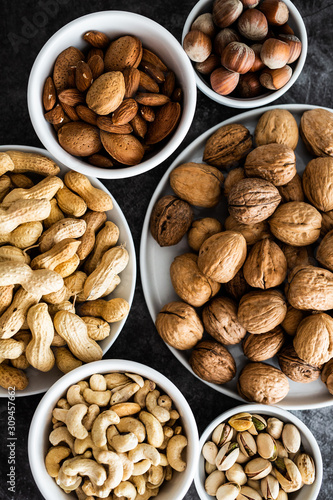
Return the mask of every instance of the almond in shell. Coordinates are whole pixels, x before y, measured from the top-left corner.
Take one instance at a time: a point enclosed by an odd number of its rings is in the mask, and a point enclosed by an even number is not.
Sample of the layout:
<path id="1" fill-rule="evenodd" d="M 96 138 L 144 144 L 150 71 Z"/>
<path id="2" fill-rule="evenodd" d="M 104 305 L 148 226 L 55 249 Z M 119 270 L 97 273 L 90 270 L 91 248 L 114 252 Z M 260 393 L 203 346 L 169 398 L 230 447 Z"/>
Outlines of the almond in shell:
<path id="1" fill-rule="evenodd" d="M 58 92 L 68 87 L 69 68 L 76 65 L 80 60 L 84 60 L 84 56 L 81 51 L 76 48 L 72 46 L 66 49 L 59 54 L 57 58 L 54 66 L 53 75 L 53 81 L 56 88 Z"/>
<path id="2" fill-rule="evenodd" d="M 139 163 L 142 159 L 144 154 L 144 149 L 142 145 L 137 138 L 132 135 L 128 134 L 114 134 L 102 131 L 100 133 L 102 143 L 107 152 L 118 162 L 127 165 L 135 165 Z"/>
<path id="3" fill-rule="evenodd" d="M 61 146 L 69 153 L 75 156 L 89 156 L 100 151 L 102 145 L 100 140 L 99 129 L 85 122 L 78 121 L 65 124 L 58 132 L 58 139 Z"/>
<path id="4" fill-rule="evenodd" d="M 125 92 L 125 84 L 123 74 L 119 71 L 111 71 L 102 75 L 93 82 L 86 95 L 86 102 L 89 108 L 100 115 L 107 115 L 117 109 L 123 100 Z"/>
<path id="5" fill-rule="evenodd" d="M 133 36 L 126 35 L 119 38 L 111 43 L 106 52 L 104 60 L 106 71 L 122 71 L 128 67 L 138 67 L 141 61 L 142 55 L 142 44 L 140 40 Z"/>
<path id="6" fill-rule="evenodd" d="M 170 101 L 159 109 L 156 114 L 153 122 L 151 122 L 148 128 L 148 132 L 146 138 L 146 143 L 150 145 L 151 144 L 155 144 L 161 141 L 166 137 L 173 131 L 177 124 L 179 120 L 181 111 L 181 107 L 179 103 Z"/>

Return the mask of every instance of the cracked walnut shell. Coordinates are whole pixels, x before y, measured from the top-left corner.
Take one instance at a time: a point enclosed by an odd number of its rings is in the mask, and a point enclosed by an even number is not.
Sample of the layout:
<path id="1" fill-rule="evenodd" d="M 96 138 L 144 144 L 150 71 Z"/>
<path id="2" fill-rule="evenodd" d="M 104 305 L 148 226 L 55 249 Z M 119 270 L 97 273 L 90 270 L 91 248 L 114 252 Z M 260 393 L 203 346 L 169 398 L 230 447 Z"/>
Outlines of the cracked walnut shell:
<path id="1" fill-rule="evenodd" d="M 190 359 L 190 365 L 195 374 L 202 379 L 211 383 L 222 384 L 226 383 L 233 379 L 236 374 L 236 367 L 234 359 L 227 349 L 224 346 L 217 342 L 211 341 L 202 341 L 193 350 Z"/>
<path id="2" fill-rule="evenodd" d="M 204 161 L 211 165 L 222 168 L 230 167 L 236 164 L 247 155 L 252 148 L 252 138 L 248 129 L 240 124 L 230 124 L 220 127 L 206 142 L 203 157 Z"/>
<path id="3" fill-rule="evenodd" d="M 284 343 L 284 334 L 282 328 L 279 326 L 268 332 L 257 335 L 249 334 L 244 340 L 242 345 L 243 351 L 245 356 L 252 361 L 258 362 L 267 360 L 275 356 L 280 350 Z"/>
<path id="4" fill-rule="evenodd" d="M 324 311 L 333 309 L 333 273 L 327 270 L 313 266 L 297 266 L 288 274 L 288 283 L 286 289 L 286 293 L 288 301 L 291 305 L 297 309 L 304 310 Z"/>
<path id="5" fill-rule="evenodd" d="M 244 265 L 243 270 L 244 276 L 249 285 L 253 287 L 265 289 L 275 287 L 281 284 L 285 280 L 287 272 L 287 261 L 283 252 L 275 242 L 269 239 L 265 239 L 256 243 L 251 250 Z"/>
<path id="6" fill-rule="evenodd" d="M 309 152 L 315 156 L 333 156 L 333 113 L 327 110 L 320 108 L 312 109 L 303 113 L 300 124 L 300 134 Z"/>
<path id="7" fill-rule="evenodd" d="M 246 330 L 239 322 L 237 318 L 237 307 L 234 301 L 226 297 L 216 297 L 204 308 L 202 316 L 204 326 L 206 331 L 217 341 L 225 345 L 234 345 L 239 343 L 246 335 Z"/>
<path id="8" fill-rule="evenodd" d="M 240 301 L 238 311 L 238 320 L 246 329 L 250 333 L 255 334 L 259 334 L 267 332 L 273 329 L 280 324 L 284 320 L 287 310 L 287 305 L 281 293 L 275 290 L 269 290 L 267 291 L 256 291 L 250 292 L 243 296 Z"/>
<path id="9" fill-rule="evenodd" d="M 296 382 L 303 383 L 308 383 L 318 379 L 321 373 L 320 368 L 311 365 L 299 358 L 295 350 L 292 346 L 284 346 L 281 350 L 277 355 L 278 361 L 282 372 L 286 375 L 292 380 Z"/>
<path id="10" fill-rule="evenodd" d="M 308 163 L 303 174 L 302 180 L 304 193 L 311 203 L 319 210 L 326 212 L 333 209 L 333 157 L 322 157 L 320 158 L 315 158 Z"/>
<path id="11" fill-rule="evenodd" d="M 296 174 L 296 157 L 292 148 L 282 144 L 268 144 L 257 147 L 249 153 L 245 161 L 245 172 L 248 177 L 256 177 L 266 179 L 276 186 L 284 185 L 291 181 Z"/>
<path id="12" fill-rule="evenodd" d="M 266 112 L 260 117 L 255 130 L 255 142 L 257 146 L 274 143 L 286 145 L 294 150 L 297 146 L 299 135 L 297 122 L 291 113 L 287 110 L 278 108 Z"/>
<path id="13" fill-rule="evenodd" d="M 161 247 L 175 245 L 179 242 L 186 233 L 190 226 L 193 218 L 193 214 L 192 209 L 187 202 L 171 195 L 167 195 L 158 200 L 155 204 L 152 211 L 150 221 L 150 230 L 153 237 Z"/>
<path id="14" fill-rule="evenodd" d="M 294 348 L 297 354 L 301 359 L 310 364 L 317 367 L 329 361 L 333 356 L 333 319 L 327 313 L 321 313 L 317 314 L 314 314 L 303 319 L 299 325 L 293 342 Z"/>
<path id="15" fill-rule="evenodd" d="M 198 219 L 193 222 L 191 227 L 188 233 L 188 244 L 194 251 L 198 252 L 203 242 L 211 236 L 218 233 L 222 231 L 222 224 L 218 220 L 214 218 L 206 217 L 207 218 Z"/>
<path id="16" fill-rule="evenodd" d="M 287 377 L 278 369 L 268 364 L 257 362 L 251 362 L 244 367 L 240 374 L 237 386 L 239 394 L 246 400 L 264 404 L 275 404 L 285 398 L 289 391 L 289 385 Z"/>

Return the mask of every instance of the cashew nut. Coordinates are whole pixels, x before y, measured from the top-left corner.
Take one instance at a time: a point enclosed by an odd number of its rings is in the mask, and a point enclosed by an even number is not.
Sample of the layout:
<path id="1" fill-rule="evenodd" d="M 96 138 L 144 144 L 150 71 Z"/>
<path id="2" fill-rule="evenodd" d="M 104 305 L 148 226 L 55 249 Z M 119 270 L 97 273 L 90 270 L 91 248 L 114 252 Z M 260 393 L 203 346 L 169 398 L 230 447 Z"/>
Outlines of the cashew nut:
<path id="1" fill-rule="evenodd" d="M 81 380 L 83 381 L 79 381 L 76 385 L 79 385 L 81 390 L 81 393 L 83 393 L 84 389 L 88 388 L 89 387 L 89 383 L 87 381 Z"/>
<path id="2" fill-rule="evenodd" d="M 56 479 L 56 483 L 66 492 L 70 492 L 76 490 L 76 488 L 80 485 L 82 481 L 82 477 L 74 476 L 70 476 L 64 473 L 64 472 L 61 467 L 59 471 L 59 475 Z"/>
<path id="3" fill-rule="evenodd" d="M 167 458 L 165 454 L 160 453 L 160 465 L 164 467 L 167 467 L 165 466 L 169 465 Z"/>
<path id="4" fill-rule="evenodd" d="M 105 375 L 104 375 L 107 385 L 107 389 L 112 389 L 121 385 L 123 385 L 131 381 L 129 379 L 125 374 L 119 373 L 110 373 Z"/>
<path id="5" fill-rule="evenodd" d="M 179 413 L 175 410 L 171 410 L 170 413 L 170 420 L 167 422 L 168 426 L 173 427 L 173 426 L 179 418 L 180 417 Z"/>
<path id="6" fill-rule="evenodd" d="M 167 409 L 169 411 L 171 410 L 172 406 L 172 402 L 171 398 L 167 395 L 163 395 L 159 397 L 157 402 L 159 406 L 160 406 Z"/>
<path id="7" fill-rule="evenodd" d="M 167 459 L 172 468 L 179 472 L 185 471 L 186 466 L 186 461 L 182 460 L 181 455 L 183 450 L 187 445 L 187 438 L 182 435 L 175 435 L 169 440 L 166 451 Z"/>
<path id="8" fill-rule="evenodd" d="M 156 384 L 153 381 L 149 380 L 145 380 L 144 383 L 143 387 L 139 389 L 139 390 L 134 396 L 134 402 L 135 402 L 140 405 L 141 408 L 145 407 L 145 403 L 146 397 L 149 392 L 154 390 L 156 388 Z"/>
<path id="9" fill-rule="evenodd" d="M 127 454 L 125 453 L 119 453 L 118 455 L 122 462 L 123 468 L 123 476 L 122 481 L 126 481 L 127 480 L 132 476 L 134 468 L 134 463 L 129 459 Z"/>
<path id="10" fill-rule="evenodd" d="M 171 466 L 169 465 L 167 465 L 165 471 L 165 479 L 166 481 L 170 481 L 172 479 L 173 475 L 173 470 Z"/>
<path id="11" fill-rule="evenodd" d="M 53 417 L 58 421 L 63 422 L 65 425 L 66 423 L 67 414 L 69 410 L 65 409 L 58 408 L 54 408 L 53 412 L 52 413 Z"/>
<path id="12" fill-rule="evenodd" d="M 136 488 L 139 495 L 143 495 L 145 493 L 146 489 L 146 481 L 144 476 L 143 475 L 139 475 L 137 476 L 132 476 L 130 479 L 130 480 L 134 485 Z"/>
<path id="13" fill-rule="evenodd" d="M 144 459 L 134 464 L 133 473 L 132 471 L 132 476 L 140 476 L 146 473 L 152 465 L 151 460 L 147 459 Z"/>
<path id="14" fill-rule="evenodd" d="M 105 445 L 101 447 L 98 447 L 93 443 L 90 432 L 87 437 L 84 439 L 75 439 L 74 444 L 74 453 L 78 455 L 83 455 L 86 451 L 87 449 L 91 449 L 93 455 L 95 459 L 97 455 L 97 454 L 102 451 L 107 450 L 107 446 Z"/>
<path id="15" fill-rule="evenodd" d="M 143 442 L 146 436 L 146 432 L 145 427 L 140 421 L 132 417 L 123 417 L 117 425 L 117 428 L 120 433 L 127 433 L 129 432 L 135 434 L 137 438 L 139 443 Z"/>
<path id="16" fill-rule="evenodd" d="M 58 400 L 57 405 L 58 408 L 67 409 L 67 410 L 70 409 L 71 405 L 68 403 L 67 399 L 63 398 L 62 398 Z"/>
<path id="17" fill-rule="evenodd" d="M 156 488 L 152 489 L 147 489 L 145 493 L 142 495 L 137 495 L 135 500 L 148 500 L 152 497 L 156 497 L 157 496 L 159 492 L 159 488 Z"/>
<path id="18" fill-rule="evenodd" d="M 101 407 L 106 406 L 109 402 L 111 395 L 110 391 L 108 390 L 101 392 L 103 391 L 94 391 L 89 388 L 87 388 L 83 390 L 83 396 L 87 403 L 92 404 L 96 404 Z"/>
<path id="19" fill-rule="evenodd" d="M 74 459 L 67 460 L 63 463 L 62 468 L 64 473 L 70 476 L 78 476 L 76 475 L 88 476 L 93 485 L 102 486 L 106 479 L 106 472 L 103 466 L 99 464 L 94 460 L 88 459 L 83 459 L 78 457 L 72 458 Z"/>
<path id="20" fill-rule="evenodd" d="M 112 394 L 110 402 L 111 405 L 118 403 L 127 402 L 130 398 L 134 394 L 140 389 L 140 386 L 136 383 L 130 383 L 125 385 L 122 389 L 118 389 L 117 391 Z"/>
<path id="21" fill-rule="evenodd" d="M 144 385 L 144 381 L 143 378 L 139 375 L 130 373 L 125 373 L 125 375 L 131 379 L 140 386 L 141 389 Z"/>
<path id="22" fill-rule="evenodd" d="M 159 487 L 163 483 L 165 474 L 163 467 L 160 465 L 157 466 L 151 465 L 147 475 L 148 483 L 150 483 L 146 486 Z"/>
<path id="23" fill-rule="evenodd" d="M 164 438 L 162 445 L 159 448 L 159 449 L 164 450 L 166 449 L 168 442 L 170 439 L 174 434 L 174 432 L 172 428 L 168 426 L 165 425 L 163 428 Z"/>
<path id="24" fill-rule="evenodd" d="M 129 500 L 135 500 L 137 493 L 136 489 L 134 485 L 128 481 L 124 481 L 126 482 L 122 482 L 114 489 L 114 493 L 117 497 L 121 497 L 123 496 Z"/>
<path id="25" fill-rule="evenodd" d="M 120 419 L 118 415 L 114 411 L 110 410 L 107 410 L 98 415 L 92 426 L 91 434 L 93 442 L 96 446 L 100 447 L 107 444 L 106 429 L 111 425 L 119 423 Z"/>
<path id="26" fill-rule="evenodd" d="M 105 498 L 110 495 L 111 490 L 117 487 L 121 483 L 123 475 L 123 465 L 121 460 L 117 454 L 111 451 L 107 450 L 108 451 L 102 451 L 97 454 L 96 458 L 99 463 L 104 464 L 108 466 L 108 475 L 106 480 L 103 485 L 95 488 L 95 495 L 100 498 Z"/>
<path id="27" fill-rule="evenodd" d="M 50 448 L 46 456 L 45 461 L 46 470 L 51 477 L 57 477 L 59 473 L 60 467 L 60 462 L 66 458 L 71 454 L 71 449 L 63 446 L 57 446 Z"/>
<path id="28" fill-rule="evenodd" d="M 73 385 L 69 387 L 69 388 L 66 395 L 67 399 L 68 402 L 70 406 L 73 406 L 77 404 L 87 404 L 83 397 L 81 393 L 81 389 L 79 385 Z"/>
<path id="29" fill-rule="evenodd" d="M 164 436 L 163 429 L 160 423 L 155 416 L 150 413 L 145 411 L 140 411 L 139 418 L 145 426 L 147 434 L 147 439 L 148 443 L 156 448 L 158 448 L 162 445 L 164 440 Z"/>
<path id="30" fill-rule="evenodd" d="M 151 413 L 162 423 L 166 422 L 170 420 L 170 412 L 165 408 L 159 406 L 157 401 L 159 396 L 160 396 L 160 392 L 158 390 L 154 390 L 154 391 L 149 392 L 146 397 L 146 406 L 147 410 Z"/>
<path id="31" fill-rule="evenodd" d="M 138 413 L 141 409 L 141 407 L 136 403 L 129 402 L 125 402 L 123 403 L 118 403 L 114 405 L 111 406 L 111 409 L 117 413 L 119 417 L 129 416 Z"/>
<path id="32" fill-rule="evenodd" d="M 104 376 L 100 374 L 94 374 L 90 377 L 89 382 L 90 388 L 94 391 L 106 391 L 107 389 L 107 384 Z"/>
<path id="33" fill-rule="evenodd" d="M 85 416 L 82 421 L 83 424 L 85 428 L 89 431 L 91 430 L 93 423 L 100 412 L 100 409 L 98 405 L 94 404 L 93 404 L 88 407 L 88 409 L 87 413 Z"/>
<path id="34" fill-rule="evenodd" d="M 67 413 L 65 422 L 70 433 L 73 436 L 80 439 L 83 439 L 88 436 L 88 430 L 83 426 L 82 421 L 83 417 L 87 414 L 87 406 L 84 404 L 76 404 L 69 409 Z"/>
<path id="35" fill-rule="evenodd" d="M 119 435 L 119 433 L 116 426 L 114 425 L 112 425 L 108 427 L 106 431 L 106 436 L 108 444 L 111 446 L 111 442 L 112 438 L 116 435 Z"/>
<path id="36" fill-rule="evenodd" d="M 78 500 L 94 500 L 93 497 L 89 496 L 86 495 L 83 490 L 81 486 L 79 486 L 75 491 L 76 494 L 78 498 Z"/>
<path id="37" fill-rule="evenodd" d="M 127 452 L 135 448 L 138 444 L 138 440 L 137 436 L 133 433 L 128 433 L 126 434 L 120 435 L 115 435 L 111 440 L 111 445 L 117 452 L 121 452 L 122 453 Z"/>
<path id="38" fill-rule="evenodd" d="M 157 449 L 152 445 L 144 443 L 140 443 L 142 444 L 138 444 L 136 448 L 128 452 L 128 457 L 134 464 L 144 459 L 149 459 L 153 465 L 157 466 L 160 462 L 160 455 Z"/>
<path id="39" fill-rule="evenodd" d="M 53 446 L 57 446 L 60 443 L 66 443 L 67 445 L 71 450 L 73 453 L 74 447 L 74 439 L 73 437 L 65 426 L 62 426 L 55 429 L 51 432 L 49 436 L 49 440 Z"/>

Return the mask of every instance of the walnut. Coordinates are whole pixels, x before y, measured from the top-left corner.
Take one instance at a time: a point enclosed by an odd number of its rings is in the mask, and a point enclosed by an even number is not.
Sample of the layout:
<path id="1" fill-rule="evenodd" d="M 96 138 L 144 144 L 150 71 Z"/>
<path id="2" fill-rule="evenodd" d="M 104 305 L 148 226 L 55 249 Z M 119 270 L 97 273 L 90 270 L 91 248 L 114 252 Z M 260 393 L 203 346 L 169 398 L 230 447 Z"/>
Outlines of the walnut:
<path id="1" fill-rule="evenodd" d="M 214 218 L 206 217 L 207 218 L 198 219 L 193 222 L 191 227 L 188 233 L 188 244 L 194 251 L 198 252 L 203 242 L 211 236 L 218 233 L 222 231 L 222 224 L 218 220 Z"/>
<path id="2" fill-rule="evenodd" d="M 275 287 L 281 284 L 285 280 L 287 273 L 287 262 L 283 252 L 275 242 L 269 239 L 265 239 L 256 243 L 251 250 L 244 265 L 243 269 L 244 277 L 250 286 L 265 289 Z"/>
<path id="3" fill-rule="evenodd" d="M 201 273 L 197 265 L 197 255 L 188 253 L 178 256 L 176 256 L 170 267 L 170 275 L 172 284 L 178 296 L 184 301 L 195 307 L 199 307 L 204 304 L 219 291 L 221 285 L 208 277 Z"/>
<path id="4" fill-rule="evenodd" d="M 325 364 L 323 369 L 322 371 L 321 378 L 322 382 L 326 384 L 327 388 L 332 395 L 333 395 L 333 359 L 330 360 L 330 361 Z"/>
<path id="5" fill-rule="evenodd" d="M 281 197 L 276 187 L 271 183 L 263 179 L 251 178 L 241 180 L 231 188 L 228 198 L 228 205 L 229 213 L 238 221 L 245 224 L 251 224 L 260 222 L 266 219 L 272 215 L 281 200 Z"/>
<path id="6" fill-rule="evenodd" d="M 325 235 L 320 244 L 317 250 L 316 258 L 322 266 L 332 271 L 333 271 L 333 231 L 330 231 Z"/>
<path id="7" fill-rule="evenodd" d="M 224 284 L 225 291 L 229 295 L 234 299 L 238 301 L 240 300 L 240 298 L 248 292 L 250 288 L 244 277 L 242 268 L 240 269 L 232 279 L 228 282 Z"/>
<path id="8" fill-rule="evenodd" d="M 198 262 L 198 266 L 201 272 L 219 283 L 226 283 L 232 279 L 242 266 L 246 258 L 247 247 L 245 238 L 239 233 L 232 231 L 225 231 L 214 235 L 207 239 L 200 248 Z"/>
<path id="9" fill-rule="evenodd" d="M 293 149 L 296 149 L 299 137 L 297 121 L 289 111 L 282 109 L 274 109 L 264 113 L 260 118 L 255 129 L 255 142 L 257 146 L 274 143 L 283 144 L 288 146 Z"/>
<path id="10" fill-rule="evenodd" d="M 232 345 L 237 344 L 246 336 L 246 329 L 238 322 L 237 315 L 237 307 L 234 301 L 225 297 L 216 297 L 209 304 L 204 307 L 202 317 L 205 330 L 217 341 L 225 345 Z"/>
<path id="11" fill-rule="evenodd" d="M 271 235 L 269 228 L 268 222 L 264 221 L 252 224 L 244 224 L 238 221 L 231 215 L 225 220 L 225 226 L 226 230 L 230 230 L 240 232 L 244 237 L 246 239 L 247 245 L 252 245 L 261 240 L 265 238 L 269 238 Z"/>
<path id="12" fill-rule="evenodd" d="M 294 348 L 297 354 L 301 359 L 310 364 L 317 367 L 329 361 L 333 356 L 333 319 L 328 314 L 322 313 L 318 313 L 307 317 L 302 320 L 297 329 L 296 335 L 293 341 Z"/>
<path id="13" fill-rule="evenodd" d="M 313 256 L 312 248 L 309 246 L 297 247 L 280 242 L 279 241 L 279 245 L 285 256 L 287 261 L 287 268 L 288 272 L 296 266 L 303 265 L 301 266 L 313 265 L 315 264 L 315 260 Z"/>
<path id="14" fill-rule="evenodd" d="M 267 291 L 254 291 L 244 295 L 240 301 L 238 311 L 238 320 L 246 329 L 249 333 L 258 334 L 267 332 L 273 329 L 281 323 L 285 317 L 287 310 L 287 306 L 281 293 L 275 290 L 269 290 Z"/>
<path id="15" fill-rule="evenodd" d="M 185 303 L 178 301 L 174 301 L 165 305 L 157 316 L 155 325 L 159 334 L 165 342 L 171 346 L 181 350 L 189 349 L 193 348 L 202 337 L 203 333 L 203 326 L 198 315 L 193 307 Z"/>
<path id="16" fill-rule="evenodd" d="M 303 189 L 306 196 L 313 205 L 318 209 L 325 212 L 333 209 L 333 157 L 323 157 L 321 158 L 315 158 L 308 163 L 303 174 L 302 180 L 303 182 Z"/>
<path id="17" fill-rule="evenodd" d="M 296 173 L 296 157 L 292 148 L 282 144 L 268 144 L 257 147 L 249 153 L 245 161 L 245 172 L 248 177 L 254 177 L 266 179 L 276 186 L 284 185 L 292 180 Z"/>
<path id="18" fill-rule="evenodd" d="M 245 172 L 244 168 L 240 167 L 239 168 L 235 168 L 229 171 L 224 183 L 224 195 L 227 196 L 229 195 L 231 189 L 236 183 L 245 178 Z"/>
<path id="19" fill-rule="evenodd" d="M 288 244 L 295 246 L 304 246 L 314 243 L 318 238 L 320 234 L 321 222 L 322 218 L 319 212 L 312 205 L 302 202 L 290 202 L 279 206 L 270 219 L 269 223 L 271 231 L 276 238 Z"/>
<path id="20" fill-rule="evenodd" d="M 157 201 L 152 210 L 150 221 L 150 230 L 153 237 L 161 247 L 174 245 L 178 244 L 189 228 L 191 224 L 193 217 L 192 209 L 188 203 L 173 196 L 169 195 L 163 197 Z"/>
<path id="21" fill-rule="evenodd" d="M 237 388 L 241 397 L 248 401 L 253 401 L 259 403 L 273 405 L 285 398 L 289 391 L 289 385 L 287 377 L 278 369 L 268 364 L 257 362 L 250 362 L 242 370 L 239 377 Z"/>
<path id="22" fill-rule="evenodd" d="M 196 346 L 193 350 L 190 359 L 190 365 L 195 374 L 202 379 L 211 383 L 222 384 L 226 383 L 233 379 L 236 374 L 236 367 L 234 359 L 227 349 L 217 342 L 211 341 L 203 341 Z"/>
<path id="23" fill-rule="evenodd" d="M 315 156 L 333 156 L 333 113 L 321 108 L 315 108 L 317 109 L 312 109 L 303 113 L 300 124 L 300 134 L 309 152 Z"/>
<path id="24" fill-rule="evenodd" d="M 282 328 L 279 326 L 268 332 L 257 335 L 249 334 L 245 339 L 242 344 L 243 351 L 245 356 L 252 361 L 256 361 L 256 362 L 268 360 L 276 355 L 284 344 L 284 334 Z"/>
<path id="25" fill-rule="evenodd" d="M 307 363 L 297 356 L 295 349 L 291 346 L 284 346 L 277 355 L 278 361 L 281 369 L 284 374 L 292 380 L 296 382 L 304 383 L 308 383 L 318 379 L 321 372 L 320 368 L 311 365 Z"/>
<path id="26" fill-rule="evenodd" d="M 286 184 L 282 186 L 277 187 L 282 199 L 282 203 L 287 203 L 293 201 L 299 201 L 303 202 L 305 198 L 302 186 L 302 180 L 298 173 L 296 173 L 292 180 Z"/>
<path id="27" fill-rule="evenodd" d="M 333 309 L 333 275 L 330 271 L 314 266 L 297 266 L 288 274 L 287 295 L 288 302 L 294 307 L 301 310 L 309 310 L 324 311 Z"/>
<path id="28" fill-rule="evenodd" d="M 203 160 L 209 164 L 214 166 L 223 168 L 232 166 L 236 164 L 248 154 L 252 147 L 252 138 L 248 129 L 240 124 L 229 124 L 219 128 L 206 142 L 203 156 Z"/>
<path id="29" fill-rule="evenodd" d="M 217 169 L 209 165 L 199 163 L 189 162 L 176 167 L 170 174 L 170 183 L 171 187 L 178 197 L 186 201 L 190 204 L 196 206 L 208 208 L 217 205 L 220 199 L 221 189 L 224 179 L 223 174 Z"/>
<path id="30" fill-rule="evenodd" d="M 329 232 L 333 229 L 333 210 L 331 210 L 327 212 L 321 212 L 322 218 L 322 222 L 320 236 L 323 237 Z"/>
<path id="31" fill-rule="evenodd" d="M 306 314 L 302 311 L 297 309 L 288 304 L 287 313 L 281 325 L 284 330 L 288 335 L 293 336 L 295 335 L 299 324 L 302 320 Z"/>

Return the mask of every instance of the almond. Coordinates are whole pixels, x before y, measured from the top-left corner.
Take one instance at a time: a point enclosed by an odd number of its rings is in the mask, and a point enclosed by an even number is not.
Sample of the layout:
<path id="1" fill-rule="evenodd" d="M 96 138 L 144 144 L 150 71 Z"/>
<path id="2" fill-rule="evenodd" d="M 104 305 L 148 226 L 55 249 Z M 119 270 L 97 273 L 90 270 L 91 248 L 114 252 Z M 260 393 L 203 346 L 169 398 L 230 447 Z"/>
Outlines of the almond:
<path id="1" fill-rule="evenodd" d="M 98 55 L 94 55 L 88 60 L 88 64 L 91 71 L 93 80 L 96 80 L 104 71 L 104 60 Z"/>
<path id="2" fill-rule="evenodd" d="M 94 154 L 88 158 L 89 163 L 95 166 L 103 168 L 109 168 L 113 167 L 113 164 L 111 160 L 100 154 Z"/>
<path id="3" fill-rule="evenodd" d="M 86 122 L 92 125 L 97 125 L 97 114 L 86 106 L 81 104 L 77 106 L 76 106 L 75 110 L 79 118 L 85 122 Z"/>
<path id="4" fill-rule="evenodd" d="M 62 103 L 62 106 L 63 110 L 68 117 L 73 121 L 79 121 L 79 116 L 78 116 L 75 108 L 74 107 L 64 103 Z"/>
<path id="5" fill-rule="evenodd" d="M 122 103 L 112 115 L 112 122 L 116 125 L 123 125 L 128 123 L 134 118 L 137 113 L 138 109 L 138 104 L 134 99 L 130 98 L 123 101 Z"/>
<path id="6" fill-rule="evenodd" d="M 100 115 L 107 115 L 117 109 L 123 100 L 125 92 L 125 86 L 123 74 L 119 71 L 112 71 L 107 73 L 102 74 L 98 79 L 93 82 L 86 95 L 86 102 L 88 107 Z"/>
<path id="7" fill-rule="evenodd" d="M 79 91 L 84 92 L 91 86 L 93 79 L 92 72 L 90 67 L 87 63 L 83 61 L 79 61 L 76 67 L 75 77 L 75 81 L 76 87 Z"/>
<path id="8" fill-rule="evenodd" d="M 172 101 L 181 102 L 183 97 L 183 93 L 181 88 L 177 87 L 179 88 L 175 88 L 174 92 L 173 92 L 171 97 Z"/>
<path id="9" fill-rule="evenodd" d="M 135 97 L 135 99 L 139 104 L 151 106 L 160 106 L 165 104 L 170 101 L 169 97 L 166 96 L 162 94 L 152 93 L 138 93 Z"/>
<path id="10" fill-rule="evenodd" d="M 142 66 L 147 74 L 153 78 L 158 84 L 163 82 L 165 81 L 165 77 L 163 71 L 156 66 L 149 62 L 143 61 Z"/>
<path id="11" fill-rule="evenodd" d="M 108 117 L 101 116 L 97 118 L 97 125 L 101 130 L 115 134 L 128 134 L 132 132 L 133 130 L 132 126 L 130 124 L 118 125 L 114 125 L 110 117 Z"/>
<path id="12" fill-rule="evenodd" d="M 123 36 L 112 42 L 106 52 L 104 60 L 106 71 L 122 71 L 128 67 L 133 67 L 137 68 L 141 61 L 142 55 L 142 45 L 140 40 L 136 37 L 127 35 L 128 36 Z"/>
<path id="13" fill-rule="evenodd" d="M 113 134 L 103 131 L 100 132 L 102 143 L 107 152 L 118 162 L 127 165 L 134 165 L 138 164 L 142 160 L 144 153 L 144 149 L 141 143 L 132 135 L 123 135 Z"/>
<path id="14" fill-rule="evenodd" d="M 169 69 L 166 66 L 158 56 L 149 50 L 145 48 L 143 49 L 142 60 L 143 62 L 147 62 L 152 64 L 163 71 L 165 72 Z"/>
<path id="15" fill-rule="evenodd" d="M 149 126 L 146 138 L 146 144 L 150 145 L 155 144 L 159 142 L 169 135 L 174 129 L 179 119 L 181 111 L 181 107 L 179 103 L 172 102 L 168 102 L 157 111 L 155 119 Z"/>
<path id="16" fill-rule="evenodd" d="M 70 106 L 74 106 L 80 103 L 83 103 L 85 99 L 84 98 L 84 94 L 78 90 L 74 88 L 70 88 L 62 91 L 58 94 L 58 98 L 61 103 L 64 103 L 69 105 Z"/>
<path id="17" fill-rule="evenodd" d="M 55 106 L 56 102 L 56 94 L 55 87 L 53 81 L 51 77 L 48 77 L 45 82 L 43 90 L 43 104 L 45 111 L 49 111 Z"/>
<path id="18" fill-rule="evenodd" d="M 146 90 L 153 93 L 159 93 L 159 87 L 155 80 L 145 73 L 141 71 L 139 71 L 140 77 L 140 81 L 139 86 L 145 90 Z"/>
<path id="19" fill-rule="evenodd" d="M 108 37 L 105 33 L 98 31 L 93 30 L 86 32 L 83 36 L 84 40 L 94 47 L 102 49 L 107 47 L 109 45 L 110 41 Z"/>
<path id="20" fill-rule="evenodd" d="M 76 66 L 70 66 L 68 70 L 68 83 L 67 87 L 70 88 L 75 88 L 75 82 Z"/>
<path id="21" fill-rule="evenodd" d="M 89 62 L 89 61 L 93 56 L 98 55 L 104 62 L 104 53 L 102 49 L 96 48 L 91 48 L 88 53 L 87 58 L 87 62 Z"/>
<path id="22" fill-rule="evenodd" d="M 147 132 L 148 126 L 147 128 L 147 123 L 138 113 L 131 121 L 130 123 L 133 128 L 134 134 L 139 137 L 144 138 Z"/>
<path id="23" fill-rule="evenodd" d="M 170 98 L 175 88 L 175 81 L 176 83 L 175 75 L 173 71 L 169 71 L 167 74 L 161 90 L 163 94 L 167 95 Z"/>
<path id="24" fill-rule="evenodd" d="M 58 132 L 58 139 L 61 146 L 69 153 L 76 156 L 89 156 L 98 152 L 102 146 L 100 139 L 98 128 L 83 122 L 78 121 L 65 124 Z"/>
<path id="25" fill-rule="evenodd" d="M 125 83 L 125 98 L 135 97 L 134 96 L 138 89 L 140 81 L 140 71 L 136 68 L 126 68 L 123 72 L 124 79 Z"/>
<path id="26" fill-rule="evenodd" d="M 59 124 L 63 122 L 64 120 L 64 112 L 61 106 L 59 104 L 54 107 L 54 108 L 47 112 L 44 116 L 47 121 L 52 124 Z"/>
<path id="27" fill-rule="evenodd" d="M 71 46 L 66 49 L 60 53 L 56 60 L 54 67 L 53 74 L 53 81 L 56 88 L 58 92 L 68 87 L 68 71 L 71 66 L 75 66 L 80 60 L 84 60 L 84 56 L 81 51 L 76 48 Z"/>
<path id="28" fill-rule="evenodd" d="M 149 122 L 153 122 L 155 118 L 155 113 L 151 107 L 142 105 L 140 108 L 140 111 L 141 115 L 144 119 L 145 120 Z"/>

